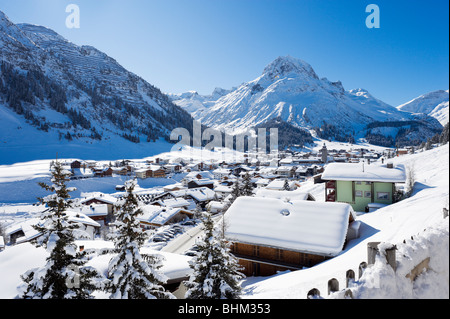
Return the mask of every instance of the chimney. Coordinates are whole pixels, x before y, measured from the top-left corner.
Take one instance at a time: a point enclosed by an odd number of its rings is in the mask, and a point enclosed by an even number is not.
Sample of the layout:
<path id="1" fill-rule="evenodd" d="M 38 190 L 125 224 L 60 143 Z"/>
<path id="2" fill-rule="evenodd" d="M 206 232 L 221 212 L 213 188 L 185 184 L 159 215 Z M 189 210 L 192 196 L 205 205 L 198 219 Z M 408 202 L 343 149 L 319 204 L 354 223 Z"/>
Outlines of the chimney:
<path id="1" fill-rule="evenodd" d="M 392 169 L 394 167 L 393 164 L 394 163 L 387 163 L 387 168 Z"/>

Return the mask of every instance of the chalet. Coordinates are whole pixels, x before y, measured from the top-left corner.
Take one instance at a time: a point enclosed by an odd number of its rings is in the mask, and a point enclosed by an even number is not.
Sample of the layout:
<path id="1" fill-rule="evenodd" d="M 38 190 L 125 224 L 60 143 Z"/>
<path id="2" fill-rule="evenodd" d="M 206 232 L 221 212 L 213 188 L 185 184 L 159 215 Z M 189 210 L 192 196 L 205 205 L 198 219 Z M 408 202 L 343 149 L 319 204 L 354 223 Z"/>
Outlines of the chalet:
<path id="1" fill-rule="evenodd" d="M 137 217 L 143 229 L 155 229 L 165 225 L 178 222 L 183 220 L 187 218 L 191 218 L 194 214 L 192 212 L 181 208 L 175 208 L 163 206 L 153 205 L 146 205 L 139 208 L 142 210 L 142 214 Z"/>
<path id="2" fill-rule="evenodd" d="M 153 203 L 153 205 L 155 205 L 163 207 L 177 208 L 181 208 L 185 210 L 192 210 L 196 208 L 195 204 L 192 200 L 188 199 L 180 198 L 171 198 L 169 199 L 159 200 Z"/>
<path id="3" fill-rule="evenodd" d="M 167 164 L 163 166 L 166 171 L 166 173 L 176 173 L 181 171 L 182 167 L 182 165 L 178 164 Z"/>
<path id="4" fill-rule="evenodd" d="M 255 182 L 255 184 L 257 188 L 266 187 L 271 181 L 271 180 L 263 178 L 258 178 Z"/>
<path id="5" fill-rule="evenodd" d="M 214 187 L 214 182 L 213 180 L 205 179 L 193 179 L 187 183 L 188 188 L 192 189 L 193 188 L 207 187 L 211 189 L 215 188 Z"/>
<path id="6" fill-rule="evenodd" d="M 355 211 L 363 212 L 368 211 L 368 204 L 373 203 L 388 204 L 392 204 L 394 200 L 394 194 L 396 190 L 396 183 L 406 183 L 406 178 L 405 167 L 400 164 L 395 166 L 391 163 L 383 165 L 375 164 L 368 165 L 364 163 L 331 163 L 326 168 L 321 178 L 326 181 L 325 200 L 328 202 L 340 202 L 349 203 Z"/>
<path id="7" fill-rule="evenodd" d="M 144 179 L 148 178 L 148 174 L 149 176 L 150 174 L 151 173 L 147 174 L 147 172 L 148 170 L 144 168 L 145 169 L 139 169 L 135 170 L 135 174 L 137 178 Z"/>
<path id="8" fill-rule="evenodd" d="M 243 165 L 236 167 L 232 169 L 232 174 L 239 177 L 240 176 L 243 174 L 248 173 L 252 171 L 252 169 L 247 166 Z"/>
<path id="9" fill-rule="evenodd" d="M 216 193 L 212 190 L 206 187 L 200 187 L 202 188 L 197 188 L 175 191 L 169 192 L 168 195 L 173 196 L 171 197 L 176 198 L 181 197 L 187 199 L 191 199 L 196 203 L 194 204 L 199 205 L 204 208 L 209 201 L 216 199 Z"/>
<path id="10" fill-rule="evenodd" d="M 164 186 L 163 187 L 164 192 L 167 192 L 180 190 L 185 189 L 184 185 L 180 183 L 174 183 L 176 184 L 172 184 Z"/>
<path id="11" fill-rule="evenodd" d="M 285 270 L 298 270 L 304 267 L 310 267 L 336 256 L 341 253 L 347 241 L 354 238 L 348 234 L 355 235 L 354 231 L 350 232 L 351 226 L 355 221 L 355 213 L 350 205 L 343 203 L 329 203 L 299 200 L 287 202 L 279 199 L 250 197 L 239 197 L 230 207 L 224 217 L 227 227 L 225 231 L 225 238 L 230 242 L 233 255 L 237 257 L 240 265 L 244 268 L 243 273 L 248 276 L 269 276 Z"/>
<path id="12" fill-rule="evenodd" d="M 36 225 L 40 225 L 41 219 L 37 218 L 33 218 L 25 221 L 16 223 L 10 226 L 6 229 L 5 234 L 9 239 L 9 243 L 13 245 L 31 241 L 43 235 L 32 226 Z M 78 229 L 85 231 L 93 240 L 101 225 L 84 214 L 75 212 L 67 211 L 65 213 L 68 217 L 69 222 L 78 224 L 81 227 Z"/>
<path id="13" fill-rule="evenodd" d="M 224 178 L 229 176 L 231 174 L 231 170 L 229 169 L 222 168 L 218 168 L 212 172 L 214 176 L 215 179 L 220 180 Z"/>
<path id="14" fill-rule="evenodd" d="M 78 160 L 76 160 L 72 162 L 71 165 L 71 169 L 79 169 L 86 166 L 85 165 L 85 164 Z"/>
<path id="15" fill-rule="evenodd" d="M 272 190 L 276 190 L 280 191 L 281 190 L 286 190 L 284 189 L 285 185 L 285 179 L 277 179 L 272 181 L 264 188 Z M 289 190 L 294 190 L 298 187 L 297 186 L 296 182 L 292 181 L 288 181 Z"/>
<path id="16" fill-rule="evenodd" d="M 99 167 L 94 167 L 93 170 L 96 177 L 105 177 L 112 176 L 113 172 L 113 169 L 110 167 L 105 167 L 97 168 Z"/>
<path id="17" fill-rule="evenodd" d="M 95 176 L 94 172 L 89 168 L 72 168 L 72 174 L 71 179 L 81 179 L 90 178 Z"/>
<path id="18" fill-rule="evenodd" d="M 125 167 L 114 167 L 112 168 L 113 174 L 125 176 L 128 175 L 128 169 Z"/>
<path id="19" fill-rule="evenodd" d="M 84 214 L 101 225 L 106 225 L 113 220 L 113 216 L 112 211 L 107 204 L 92 204 L 88 205 L 84 205 L 79 207 L 73 208 L 70 209 L 71 212 Z"/>
<path id="20" fill-rule="evenodd" d="M 221 198 L 225 198 L 232 193 L 232 187 L 223 185 L 218 185 L 214 190 L 217 196 L 217 197 Z"/>
<path id="21" fill-rule="evenodd" d="M 166 171 L 162 168 L 160 166 L 154 165 L 150 165 L 149 167 L 136 170 L 135 173 L 136 177 L 143 179 L 150 178 L 164 178 L 166 175 Z"/>
<path id="22" fill-rule="evenodd" d="M 152 165 L 149 170 L 151 172 L 151 176 L 149 177 L 156 178 L 164 178 L 166 177 L 166 173 L 164 169 L 158 166 L 154 166 Z"/>
<path id="23" fill-rule="evenodd" d="M 94 194 L 83 199 L 81 199 L 80 203 L 84 205 L 89 206 L 95 204 L 102 204 L 107 206 L 107 211 L 108 214 L 112 214 L 114 211 L 114 206 L 117 202 L 117 198 L 114 197 L 110 195 L 100 193 L 98 194 Z"/>
<path id="24" fill-rule="evenodd" d="M 210 201 L 206 206 L 207 211 L 208 211 L 213 214 L 217 213 L 222 212 L 226 205 L 226 203 L 224 202 L 214 201 Z"/>

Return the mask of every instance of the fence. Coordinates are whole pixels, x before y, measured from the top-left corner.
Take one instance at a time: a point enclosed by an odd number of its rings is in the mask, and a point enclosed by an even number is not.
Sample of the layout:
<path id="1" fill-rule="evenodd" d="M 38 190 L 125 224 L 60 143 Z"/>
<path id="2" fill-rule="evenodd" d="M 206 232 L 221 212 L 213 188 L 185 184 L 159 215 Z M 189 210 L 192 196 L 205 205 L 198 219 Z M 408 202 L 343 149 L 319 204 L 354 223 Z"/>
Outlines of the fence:
<path id="1" fill-rule="evenodd" d="M 398 264 L 396 253 L 397 249 L 397 246 L 389 243 L 375 242 L 369 242 L 367 245 L 367 261 L 362 261 L 358 267 L 358 281 L 362 277 L 365 270 L 370 266 L 374 265 L 377 257 L 381 257 L 385 259 L 387 265 L 389 265 L 396 273 Z M 340 283 L 335 277 L 328 280 L 327 289 L 327 296 L 337 292 L 336 298 L 353 299 L 353 292 L 350 288 L 352 283 L 356 283 L 356 275 L 353 269 L 346 270 L 345 279 L 345 288 L 340 288 Z M 428 270 L 432 256 L 427 256 L 424 258 L 420 257 L 418 262 L 417 262 L 406 271 L 405 277 L 409 279 L 413 282 L 423 271 Z M 321 293 L 318 288 L 313 288 L 307 292 L 307 299 L 322 299 Z M 403 240 L 403 244 L 415 242 L 414 236 L 411 236 L 411 238 L 407 240 Z M 443 217 L 448 219 L 448 209 L 444 208 L 443 211 Z M 401 272 L 405 272 L 404 268 Z"/>

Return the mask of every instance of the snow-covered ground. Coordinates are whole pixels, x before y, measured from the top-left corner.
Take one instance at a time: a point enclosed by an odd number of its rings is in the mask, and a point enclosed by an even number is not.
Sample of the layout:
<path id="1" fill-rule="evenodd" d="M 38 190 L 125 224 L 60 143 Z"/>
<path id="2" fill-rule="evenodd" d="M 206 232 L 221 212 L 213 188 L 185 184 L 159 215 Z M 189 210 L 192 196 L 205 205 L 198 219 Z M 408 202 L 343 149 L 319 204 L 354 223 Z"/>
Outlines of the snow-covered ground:
<path id="1" fill-rule="evenodd" d="M 347 270 L 352 269 L 356 275 L 356 280 L 350 287 L 355 298 L 449 298 L 449 218 L 444 219 L 442 209 L 449 206 L 449 144 L 425 152 L 394 158 L 394 162 L 414 169 L 416 183 L 412 197 L 371 213 L 359 214 L 358 219 L 361 223 L 360 238 L 351 240 L 340 255 L 309 269 L 280 273 L 271 277 L 250 277 L 243 280 L 244 299 L 262 299 L 297 298 L 304 299 L 312 288 L 318 289 L 322 297 L 337 298 L 342 297 L 342 291 L 327 296 L 328 282 L 332 277 L 338 280 L 340 289 L 346 288 L 345 279 Z M 16 288 L 21 282 L 20 276 L 29 269 L 44 264 L 46 252 L 29 244 L 22 244 L 17 246 L 7 247 L 0 255 L 0 298 L 6 299 L 14 297 L 17 293 Z M 0 194 L 6 198 L 6 194 L 30 191 L 27 187 L 9 190 L 13 185 L 26 182 L 35 184 L 38 178 L 47 178 L 48 170 L 48 162 L 27 163 L 0 167 L 0 184 L 9 186 L 0 190 Z M 376 241 L 396 244 L 398 267 L 395 273 L 380 260 L 366 270 L 361 278 L 358 277 L 358 268 L 361 262 L 367 262 L 367 243 Z M 22 201 L 27 204 L 3 205 L 0 210 L 6 218 L 16 218 L 38 208 L 30 205 L 33 201 Z M 186 271 L 187 256 L 166 254 L 166 272 Z M 314 184 L 309 180 L 301 187 L 303 191 L 308 191 L 319 201 L 324 201 L 324 184 Z M 413 268 L 429 256 L 429 270 L 423 273 L 413 282 L 405 277 Z M 103 190 L 100 185 L 107 179 L 93 180 L 92 188 L 101 191 L 107 189 L 114 193 L 113 185 L 119 184 L 119 180 L 109 181 Z M 103 272 L 109 260 L 105 255 L 98 255 L 90 263 Z M 102 241 L 91 241 L 96 249 L 107 248 L 110 243 Z M 20 176 L 15 171 L 19 166 L 24 169 Z M 100 298 L 107 297 L 99 293 L 96 297 Z M 171 154 L 175 157 L 181 154 Z"/>
<path id="2" fill-rule="evenodd" d="M 354 298 L 449 298 L 449 218 L 443 219 L 443 207 L 449 208 L 449 146 L 446 145 L 426 152 L 394 158 L 393 163 L 401 163 L 408 167 L 414 167 L 416 183 L 413 195 L 409 198 L 371 213 L 359 215 L 358 219 L 361 223 L 361 238 L 350 241 L 344 251 L 338 256 L 314 267 L 298 271 L 279 274 L 270 278 L 249 278 L 244 281 L 246 298 L 306 298 L 308 292 L 314 288 L 318 289 L 323 297 L 327 296 L 329 279 L 335 278 L 339 281 L 340 289 L 345 288 L 346 271 L 351 269 L 355 272 L 357 280 L 359 264 L 363 261 L 367 262 L 367 242 L 386 242 L 398 245 L 397 258 L 402 265 L 413 264 L 409 271 L 429 254 L 433 263 L 430 270 L 425 273 L 413 284 L 390 272 L 384 266 L 366 273 L 355 285 Z M 415 256 L 412 261 L 401 255 L 407 252 L 422 250 L 419 257 Z M 320 196 L 320 188 L 309 186 L 317 192 L 312 192 L 319 201 L 324 195 Z M 375 287 L 382 276 L 381 289 L 369 289 L 370 284 Z M 412 235 L 416 242 L 410 241 Z M 408 242 L 403 245 L 403 239 Z"/>

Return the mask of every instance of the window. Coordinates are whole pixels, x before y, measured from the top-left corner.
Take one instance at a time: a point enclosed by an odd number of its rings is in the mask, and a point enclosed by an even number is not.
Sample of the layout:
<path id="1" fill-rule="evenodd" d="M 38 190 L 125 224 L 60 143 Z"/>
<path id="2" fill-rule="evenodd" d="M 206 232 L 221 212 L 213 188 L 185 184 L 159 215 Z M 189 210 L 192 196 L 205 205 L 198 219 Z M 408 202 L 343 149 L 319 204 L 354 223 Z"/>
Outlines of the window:
<path id="1" fill-rule="evenodd" d="M 361 185 L 361 181 L 356 181 L 355 185 L 356 184 L 357 185 Z"/>
<path id="2" fill-rule="evenodd" d="M 364 196 L 366 198 L 371 198 L 371 191 L 365 191 Z"/>
<path id="3" fill-rule="evenodd" d="M 253 255 L 257 257 L 259 256 L 259 246 L 253 246 Z"/>
<path id="4" fill-rule="evenodd" d="M 283 260 L 283 250 L 281 249 L 277 249 L 277 259 L 279 260 Z"/>
<path id="5" fill-rule="evenodd" d="M 371 185 L 371 182 L 365 182 L 365 185 Z"/>
<path id="6" fill-rule="evenodd" d="M 356 190 L 355 192 L 355 196 L 358 197 L 362 197 L 363 195 L 363 191 L 359 190 Z"/>
<path id="7" fill-rule="evenodd" d="M 389 200 L 390 196 L 390 193 L 388 192 L 377 192 L 377 199 L 382 200 Z"/>

